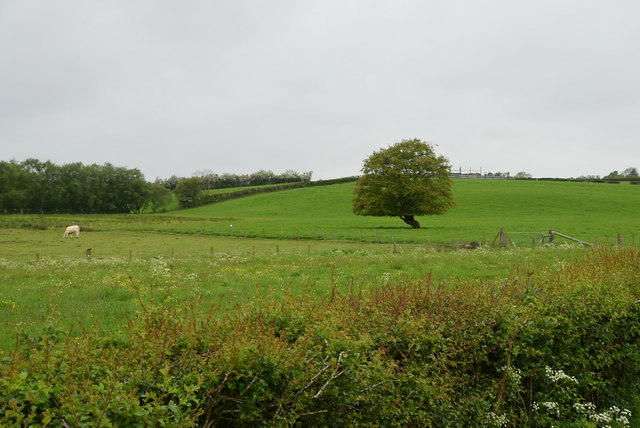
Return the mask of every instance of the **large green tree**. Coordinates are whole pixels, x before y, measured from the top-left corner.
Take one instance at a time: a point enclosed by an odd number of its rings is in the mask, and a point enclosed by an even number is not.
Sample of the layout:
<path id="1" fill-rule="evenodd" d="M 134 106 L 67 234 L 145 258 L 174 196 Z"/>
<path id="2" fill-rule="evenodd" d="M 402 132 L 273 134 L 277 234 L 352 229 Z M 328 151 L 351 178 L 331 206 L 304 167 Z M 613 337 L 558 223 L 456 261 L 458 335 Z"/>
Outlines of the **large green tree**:
<path id="1" fill-rule="evenodd" d="M 202 180 L 199 176 L 190 178 L 184 179 L 177 184 L 175 191 L 174 191 L 179 202 L 180 208 L 188 208 L 197 206 L 202 192 Z"/>
<path id="2" fill-rule="evenodd" d="M 455 205 L 452 195 L 449 163 L 445 157 L 436 155 L 432 145 L 416 139 L 406 140 L 373 153 L 364 163 L 361 176 L 356 183 L 353 212 L 359 215 L 376 216 L 399 216 L 402 220 L 413 228 L 420 228 L 420 224 L 414 216 L 442 214 Z"/>

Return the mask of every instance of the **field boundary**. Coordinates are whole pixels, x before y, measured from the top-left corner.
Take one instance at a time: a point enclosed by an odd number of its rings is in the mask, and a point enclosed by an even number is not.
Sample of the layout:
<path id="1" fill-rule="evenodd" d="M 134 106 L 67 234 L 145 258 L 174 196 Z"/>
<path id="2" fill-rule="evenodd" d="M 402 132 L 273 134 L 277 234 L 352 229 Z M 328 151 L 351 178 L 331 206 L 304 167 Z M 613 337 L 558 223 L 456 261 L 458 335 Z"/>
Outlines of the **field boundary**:
<path id="1" fill-rule="evenodd" d="M 541 244 L 554 244 L 556 236 L 587 246 L 593 246 L 594 244 L 550 229 L 547 233 L 541 232 L 507 232 L 502 227 L 492 242 L 492 246 L 495 246 L 497 241 L 499 246 L 504 247 L 509 244 L 517 246 L 517 243 L 530 242 L 532 247 L 536 247 L 536 243 Z M 622 246 L 621 234 L 617 234 L 618 247 Z"/>

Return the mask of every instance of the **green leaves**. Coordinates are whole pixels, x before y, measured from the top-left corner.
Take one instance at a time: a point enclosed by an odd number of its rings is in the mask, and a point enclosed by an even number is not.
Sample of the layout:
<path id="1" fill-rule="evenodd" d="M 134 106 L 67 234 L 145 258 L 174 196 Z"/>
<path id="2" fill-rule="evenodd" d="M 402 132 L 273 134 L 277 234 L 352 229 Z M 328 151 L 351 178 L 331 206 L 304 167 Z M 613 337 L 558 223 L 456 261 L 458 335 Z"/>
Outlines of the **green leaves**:
<path id="1" fill-rule="evenodd" d="M 9 161 L 11 162 L 0 161 L 0 211 L 51 213 L 55 212 L 92 213 L 122 213 L 139 212 L 146 203 L 149 189 L 143 175 L 138 169 L 129 169 L 122 167 L 115 167 L 110 164 L 85 166 L 79 163 L 57 165 L 49 161 L 41 162 L 35 159 L 28 159 L 23 162 Z"/>
<path id="2" fill-rule="evenodd" d="M 202 179 L 198 177 L 194 177 L 192 178 L 184 179 L 177 184 L 175 191 L 175 193 L 181 208 L 187 208 L 197 206 L 202 192 Z"/>
<path id="3" fill-rule="evenodd" d="M 406 140 L 372 154 L 365 162 L 362 170 L 363 174 L 357 181 L 352 210 L 358 215 L 381 216 L 407 216 L 443 214 L 454 205 L 449 174 L 450 167 L 446 158 L 436 155 L 431 145 L 416 139 Z"/>

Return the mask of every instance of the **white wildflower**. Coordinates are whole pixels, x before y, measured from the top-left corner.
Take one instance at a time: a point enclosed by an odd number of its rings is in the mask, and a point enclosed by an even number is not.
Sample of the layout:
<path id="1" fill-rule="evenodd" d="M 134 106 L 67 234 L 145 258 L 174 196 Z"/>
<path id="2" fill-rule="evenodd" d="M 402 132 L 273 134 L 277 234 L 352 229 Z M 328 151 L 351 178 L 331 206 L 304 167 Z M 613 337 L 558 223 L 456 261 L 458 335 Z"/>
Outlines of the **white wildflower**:
<path id="1" fill-rule="evenodd" d="M 522 377 L 522 371 L 516 367 L 510 366 L 502 366 L 500 369 L 501 372 L 506 372 L 508 377 L 512 382 L 516 384 L 520 384 Z"/>
<path id="2" fill-rule="evenodd" d="M 611 415 L 607 412 L 604 412 L 600 413 L 593 413 L 590 417 L 591 420 L 598 423 L 605 423 L 612 422 L 612 420 Z"/>
<path id="3" fill-rule="evenodd" d="M 566 374 L 563 370 L 554 370 L 548 366 L 545 367 L 545 372 L 547 376 L 552 382 L 556 383 L 562 380 L 566 380 L 578 384 L 578 380 L 574 376 L 570 376 Z"/>
<path id="4" fill-rule="evenodd" d="M 630 424 L 631 411 L 627 409 L 621 409 L 616 406 L 612 406 L 607 410 L 603 412 L 599 413 L 595 413 L 595 411 L 589 415 L 589 419 L 594 422 L 599 423 L 604 423 L 617 422 L 624 426 L 629 426 Z"/>
<path id="5" fill-rule="evenodd" d="M 508 423 L 508 419 L 506 415 L 502 414 L 498 415 L 493 412 L 490 412 L 487 416 L 487 418 L 490 424 L 497 427 L 506 427 Z"/>
<path id="6" fill-rule="evenodd" d="M 575 410 L 581 413 L 591 413 L 597 411 L 596 407 L 593 403 L 589 402 L 587 403 L 575 403 L 573 406 Z"/>
<path id="7" fill-rule="evenodd" d="M 542 407 L 546 408 L 549 412 L 551 412 L 555 413 L 558 418 L 561 411 L 557 402 L 549 401 L 551 402 L 543 402 L 539 403 Z"/>

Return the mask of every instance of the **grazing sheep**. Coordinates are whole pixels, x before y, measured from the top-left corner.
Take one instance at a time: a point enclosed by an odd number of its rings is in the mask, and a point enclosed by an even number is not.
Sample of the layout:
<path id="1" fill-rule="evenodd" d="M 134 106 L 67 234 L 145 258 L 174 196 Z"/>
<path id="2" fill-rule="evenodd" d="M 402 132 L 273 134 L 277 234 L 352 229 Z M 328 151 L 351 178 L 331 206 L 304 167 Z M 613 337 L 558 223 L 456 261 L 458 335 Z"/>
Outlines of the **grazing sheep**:
<path id="1" fill-rule="evenodd" d="M 64 234 L 63 233 L 63 238 L 67 238 L 69 235 L 74 233 L 76 234 L 76 238 L 79 238 L 80 231 L 80 227 L 77 225 L 73 225 L 66 228 Z"/>

